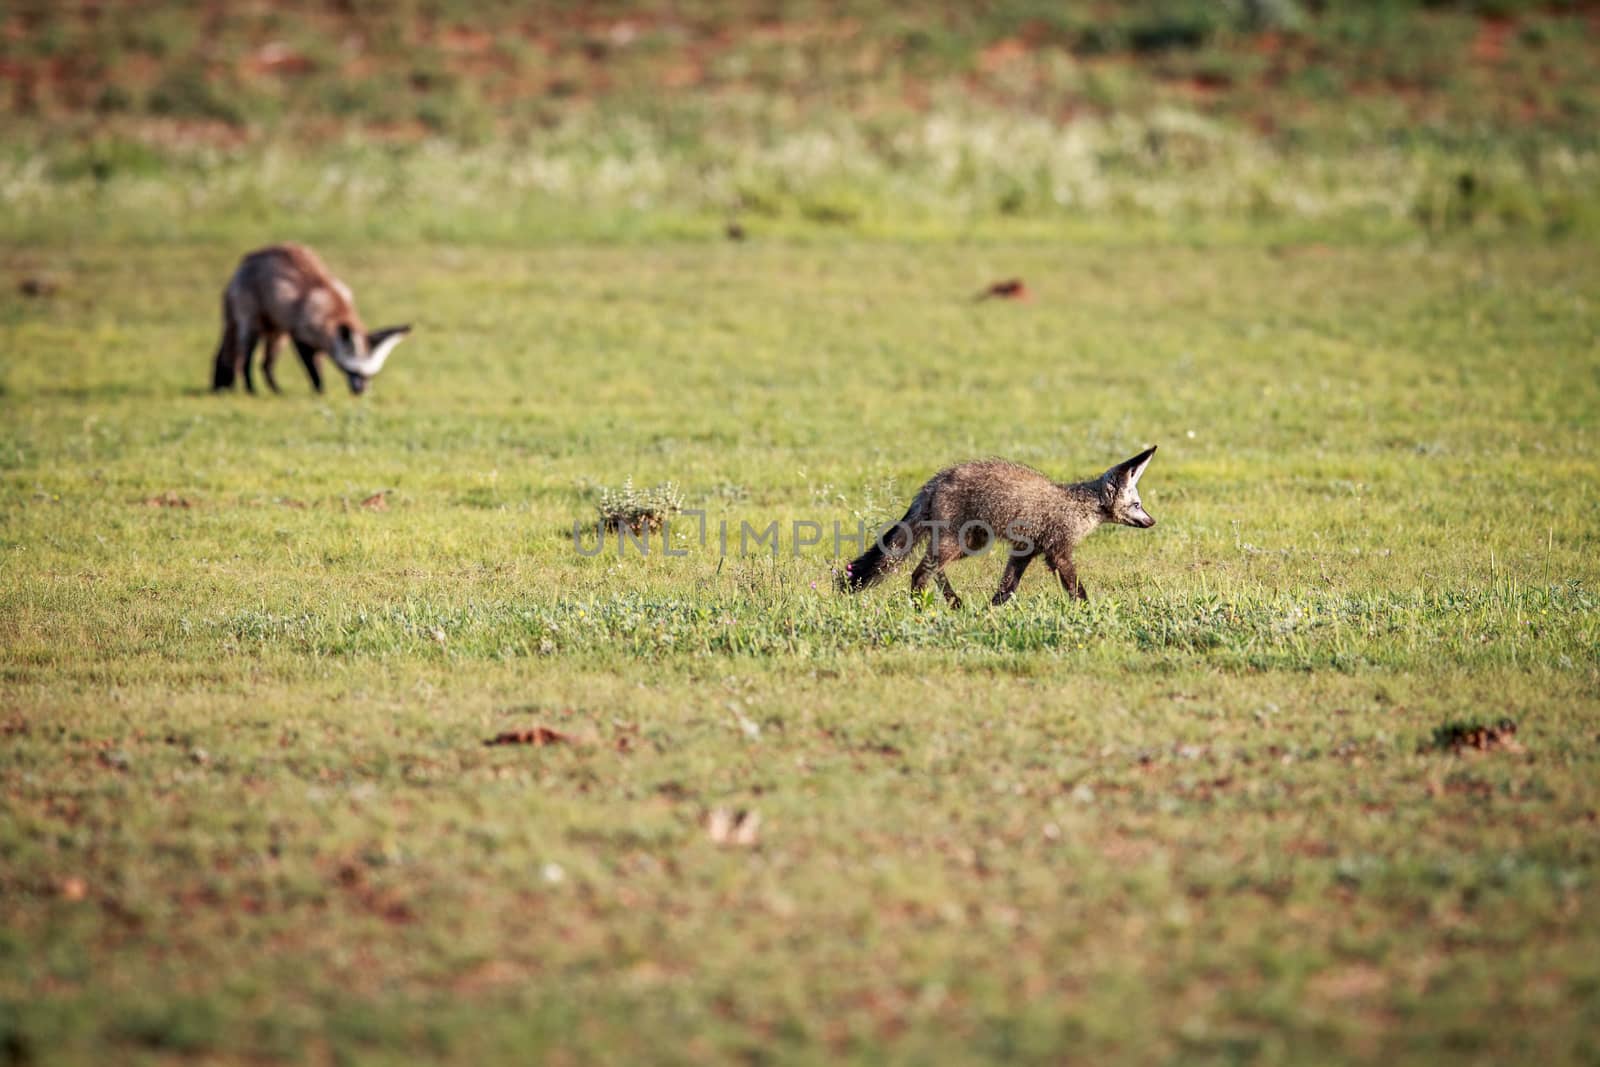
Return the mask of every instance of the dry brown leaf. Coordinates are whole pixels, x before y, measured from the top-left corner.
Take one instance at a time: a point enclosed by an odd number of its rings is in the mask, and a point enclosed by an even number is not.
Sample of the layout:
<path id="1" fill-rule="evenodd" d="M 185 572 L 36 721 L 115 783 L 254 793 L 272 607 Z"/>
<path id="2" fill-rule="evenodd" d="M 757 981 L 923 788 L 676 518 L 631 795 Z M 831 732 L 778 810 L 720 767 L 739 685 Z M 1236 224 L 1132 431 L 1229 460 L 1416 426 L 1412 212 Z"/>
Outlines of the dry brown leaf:
<path id="1" fill-rule="evenodd" d="M 977 299 L 980 301 L 992 298 L 1020 301 L 1025 301 L 1031 299 L 1031 293 L 1022 278 L 1011 278 L 1000 281 L 994 282 L 978 295 Z"/>
<path id="2" fill-rule="evenodd" d="M 1524 747 L 1516 740 L 1517 724 L 1509 718 L 1503 718 L 1492 724 L 1477 722 L 1470 723 L 1456 722 L 1437 728 L 1428 747 L 1459 754 L 1470 751 L 1484 752 L 1495 751 L 1515 754 L 1525 752 Z"/>
<path id="3" fill-rule="evenodd" d="M 569 735 L 541 725 L 526 729 L 501 732 L 483 743 L 488 746 L 509 745 L 530 745 L 541 747 L 572 742 L 573 738 Z"/>

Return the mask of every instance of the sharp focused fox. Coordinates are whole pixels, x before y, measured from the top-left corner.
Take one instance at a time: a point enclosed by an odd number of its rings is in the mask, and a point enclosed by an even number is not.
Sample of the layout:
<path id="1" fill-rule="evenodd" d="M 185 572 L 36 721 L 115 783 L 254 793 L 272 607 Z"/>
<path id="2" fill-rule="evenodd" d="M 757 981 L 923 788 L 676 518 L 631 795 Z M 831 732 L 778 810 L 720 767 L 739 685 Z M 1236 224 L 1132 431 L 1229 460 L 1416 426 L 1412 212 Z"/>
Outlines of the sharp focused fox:
<path id="1" fill-rule="evenodd" d="M 262 371 L 270 388 L 279 393 L 273 370 L 279 344 L 288 335 L 318 392 L 324 390 L 317 356 L 325 352 L 345 375 L 352 393 L 363 394 L 369 380 L 380 371 L 395 346 L 410 332 L 409 324 L 367 332 L 355 310 L 352 291 L 330 272 L 313 250 L 297 244 L 280 244 L 251 252 L 243 258 L 222 295 L 223 331 L 215 359 L 213 390 L 231 389 L 241 375 L 249 392 L 255 392 L 251 363 L 258 341 L 264 344 Z"/>
<path id="2" fill-rule="evenodd" d="M 1055 483 L 1033 469 L 1000 459 L 978 460 L 947 468 L 930 479 L 915 497 L 905 516 L 850 565 L 840 579 L 841 590 L 856 591 L 880 582 L 925 539 L 929 549 L 912 574 L 911 587 L 918 592 L 934 580 L 953 608 L 962 605 L 943 568 L 961 557 L 981 552 L 996 538 L 1011 544 L 1006 569 L 991 604 L 1002 605 L 1013 596 L 1030 562 L 1041 557 L 1070 595 L 1088 599 L 1073 562 L 1073 549 L 1102 523 L 1113 522 L 1143 529 L 1156 524 L 1144 508 L 1136 485 L 1157 450 L 1153 447 L 1090 480 L 1071 484 Z"/>

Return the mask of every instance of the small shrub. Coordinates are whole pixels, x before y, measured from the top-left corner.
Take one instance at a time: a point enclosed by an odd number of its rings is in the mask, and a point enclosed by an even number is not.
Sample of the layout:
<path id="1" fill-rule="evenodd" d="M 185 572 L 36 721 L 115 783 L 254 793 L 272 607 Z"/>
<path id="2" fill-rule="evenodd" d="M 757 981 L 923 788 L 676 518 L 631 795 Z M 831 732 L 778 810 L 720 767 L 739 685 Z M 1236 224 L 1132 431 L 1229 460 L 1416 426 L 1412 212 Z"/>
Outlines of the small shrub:
<path id="1" fill-rule="evenodd" d="M 107 138 L 98 140 L 58 160 L 49 168 L 51 176 L 57 180 L 68 181 L 91 178 L 98 182 L 105 182 L 117 177 L 132 176 L 153 176 L 164 172 L 168 166 L 167 160 L 153 148 L 140 142 L 116 138 Z"/>
<path id="2" fill-rule="evenodd" d="M 1254 31 L 1271 30 L 1293 32 L 1303 30 L 1307 24 L 1306 12 L 1298 0 L 1244 0 L 1240 10 L 1239 23 L 1243 29 Z"/>
<path id="3" fill-rule="evenodd" d="M 1028 192 L 1021 184 L 1013 181 L 1006 183 L 996 202 L 996 209 L 1002 216 L 1020 216 L 1027 210 L 1029 201 Z"/>
<path id="4" fill-rule="evenodd" d="M 1292 82 L 1297 91 L 1309 97 L 1328 99 L 1338 98 L 1346 89 L 1343 73 L 1333 66 L 1324 64 L 1312 64 L 1296 72 L 1292 77 Z"/>
<path id="5" fill-rule="evenodd" d="M 742 213 L 769 218 L 774 218 L 783 214 L 786 200 L 785 194 L 775 181 L 752 178 L 743 178 L 736 183 L 735 194 L 738 208 Z"/>
<path id="6" fill-rule="evenodd" d="M 597 507 L 604 530 L 619 532 L 625 527 L 635 535 L 659 531 L 667 519 L 682 510 L 682 494 L 670 480 L 650 489 L 635 489 L 630 476 L 620 490 L 604 489 Z"/>
<path id="7" fill-rule="evenodd" d="M 397 123 L 413 118 L 416 110 L 414 96 L 408 89 L 403 79 L 389 76 L 379 76 L 358 81 L 343 80 L 326 85 L 321 91 L 339 117 L 369 123 Z"/>
<path id="8" fill-rule="evenodd" d="M 863 197 L 853 190 L 841 187 L 830 187 L 812 191 L 802 198 L 800 205 L 801 215 L 808 221 L 824 225 L 848 226 L 859 222 L 865 212 L 865 202 Z"/>
<path id="9" fill-rule="evenodd" d="M 1413 215 L 1425 228 L 1438 232 L 1472 229 L 1481 226 L 1509 230 L 1543 228 L 1550 232 L 1562 232 L 1572 213 L 1563 211 L 1562 197 L 1557 193 L 1544 193 L 1521 175 L 1497 173 L 1491 177 L 1485 172 L 1468 168 L 1448 179 L 1435 181 L 1423 189 L 1413 209 Z"/>
<path id="10" fill-rule="evenodd" d="M 27 1031 L 24 1010 L 20 1004 L 9 1001 L 0 1001 L 0 1063 L 11 1064 L 24 1064 L 36 1062 L 36 1047 L 34 1039 Z"/>
<path id="11" fill-rule="evenodd" d="M 222 1035 L 222 1022 L 214 1005 L 207 1000 L 190 998 L 163 1004 L 150 1004 L 129 1008 L 111 1028 L 115 1036 L 130 1043 L 150 1049 L 193 1055 L 214 1047 Z"/>
<path id="12" fill-rule="evenodd" d="M 129 89 L 115 83 L 108 83 L 101 88 L 94 100 L 94 110 L 101 115 L 131 111 L 134 106 L 134 99 Z"/>
<path id="13" fill-rule="evenodd" d="M 494 131 L 493 116 L 479 98 L 471 92 L 459 89 L 446 89 L 426 93 L 418 99 L 415 110 L 415 118 L 435 134 L 448 135 L 465 144 L 483 144 L 491 138 Z"/>
<path id="14" fill-rule="evenodd" d="M 192 65 L 176 68 L 167 73 L 151 91 L 147 106 L 152 114 L 171 117 L 216 119 L 234 125 L 241 125 L 244 120 L 241 111 L 209 82 L 203 70 Z"/>
<path id="15" fill-rule="evenodd" d="M 1215 16 L 1206 8 L 1198 5 L 1159 12 L 1128 27 L 1126 34 L 1128 44 L 1134 52 L 1146 53 L 1180 49 L 1197 49 L 1207 43 L 1217 30 Z"/>

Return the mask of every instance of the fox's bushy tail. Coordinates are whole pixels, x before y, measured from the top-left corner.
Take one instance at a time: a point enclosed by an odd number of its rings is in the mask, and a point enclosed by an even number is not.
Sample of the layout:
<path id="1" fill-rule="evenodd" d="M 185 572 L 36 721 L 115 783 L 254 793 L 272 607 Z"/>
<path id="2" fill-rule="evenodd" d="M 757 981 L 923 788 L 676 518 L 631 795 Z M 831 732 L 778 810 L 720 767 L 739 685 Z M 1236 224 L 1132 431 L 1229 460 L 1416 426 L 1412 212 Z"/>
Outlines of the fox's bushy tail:
<path id="1" fill-rule="evenodd" d="M 219 345 L 215 360 L 212 387 L 214 391 L 224 390 L 233 387 L 235 379 L 235 372 L 232 356 L 231 349 L 225 336 L 223 340 Z"/>
<path id="2" fill-rule="evenodd" d="M 864 553 L 852 561 L 838 579 L 840 591 L 856 592 L 876 584 L 888 575 L 895 567 L 909 556 L 925 531 L 922 525 L 926 520 L 927 494 L 926 490 L 919 493 L 902 519 L 873 541 Z"/>
<path id="3" fill-rule="evenodd" d="M 232 388 L 235 382 L 236 375 L 234 354 L 235 338 L 225 295 L 222 310 L 222 333 L 214 363 L 212 387 L 214 391 Z"/>

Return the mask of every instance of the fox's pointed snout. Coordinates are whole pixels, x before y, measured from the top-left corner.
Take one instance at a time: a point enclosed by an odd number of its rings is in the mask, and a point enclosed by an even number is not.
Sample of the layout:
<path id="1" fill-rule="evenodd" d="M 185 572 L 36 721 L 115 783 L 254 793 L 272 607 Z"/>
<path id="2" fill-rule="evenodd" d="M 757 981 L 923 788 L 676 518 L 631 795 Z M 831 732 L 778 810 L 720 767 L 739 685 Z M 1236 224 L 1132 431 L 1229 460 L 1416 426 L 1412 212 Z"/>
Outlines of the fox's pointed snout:
<path id="1" fill-rule="evenodd" d="M 1156 520 L 1144 508 L 1141 502 L 1135 501 L 1130 505 L 1121 510 L 1119 514 L 1114 514 L 1112 518 L 1121 523 L 1135 528 L 1146 529 L 1156 526 Z"/>

